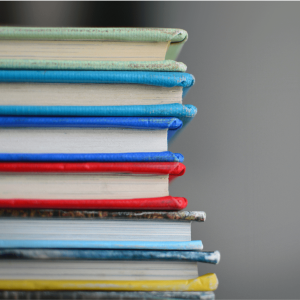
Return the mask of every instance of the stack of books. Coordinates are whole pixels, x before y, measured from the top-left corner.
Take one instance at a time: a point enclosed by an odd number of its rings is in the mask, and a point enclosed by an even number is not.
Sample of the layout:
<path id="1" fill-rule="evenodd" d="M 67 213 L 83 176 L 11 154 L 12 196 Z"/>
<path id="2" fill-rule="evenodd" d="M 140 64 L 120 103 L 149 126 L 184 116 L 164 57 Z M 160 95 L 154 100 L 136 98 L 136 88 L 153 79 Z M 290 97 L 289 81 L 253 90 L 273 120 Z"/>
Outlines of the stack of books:
<path id="1" fill-rule="evenodd" d="M 174 61 L 187 38 L 187 32 L 178 29 L 110 28 L 34 28 L 0 27 L 0 297 L 6 299 L 198 299 L 212 300 L 218 284 L 216 274 L 198 274 L 197 262 L 216 264 L 221 260 L 219 251 L 205 252 L 201 241 L 191 241 L 191 222 L 203 222 L 207 218 L 204 211 L 183 211 L 189 202 L 183 197 L 169 196 L 169 183 L 185 173 L 182 154 L 168 152 L 168 144 L 197 113 L 195 106 L 182 104 L 182 100 L 194 82 L 194 77 L 186 72 L 186 65 Z"/>

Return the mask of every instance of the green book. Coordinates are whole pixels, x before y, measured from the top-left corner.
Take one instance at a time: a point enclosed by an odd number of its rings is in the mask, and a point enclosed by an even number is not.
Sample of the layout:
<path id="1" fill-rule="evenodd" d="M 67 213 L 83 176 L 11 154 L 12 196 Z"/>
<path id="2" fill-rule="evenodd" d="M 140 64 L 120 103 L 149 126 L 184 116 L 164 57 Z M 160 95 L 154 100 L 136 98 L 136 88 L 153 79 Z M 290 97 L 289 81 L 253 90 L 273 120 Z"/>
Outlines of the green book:
<path id="1" fill-rule="evenodd" d="M 188 36 L 187 32 L 181 29 L 151 28 L 57 28 L 11 27 L 0 27 L 0 69 L 49 69 L 82 70 L 139 70 L 162 71 L 178 71 L 182 72 L 186 71 L 186 66 L 182 63 L 175 62 L 178 55 Z"/>

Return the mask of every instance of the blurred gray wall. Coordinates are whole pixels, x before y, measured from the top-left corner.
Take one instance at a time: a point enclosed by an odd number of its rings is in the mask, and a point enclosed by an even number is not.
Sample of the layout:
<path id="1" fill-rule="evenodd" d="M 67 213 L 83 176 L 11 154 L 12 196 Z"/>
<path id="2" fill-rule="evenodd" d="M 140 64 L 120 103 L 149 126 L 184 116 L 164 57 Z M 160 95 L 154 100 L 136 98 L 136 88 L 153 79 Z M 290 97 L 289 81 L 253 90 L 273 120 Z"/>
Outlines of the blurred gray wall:
<path id="1" fill-rule="evenodd" d="M 145 10 L 144 26 L 183 28 L 189 32 L 189 38 L 178 60 L 184 62 L 196 79 L 196 85 L 191 89 L 184 102 L 197 106 L 198 113 L 195 119 L 170 147 L 171 151 L 184 153 L 187 172 L 171 186 L 171 194 L 185 196 L 189 201 L 188 210 L 204 210 L 207 214 L 207 221 L 203 224 L 195 224 L 193 228 L 193 239 L 202 239 L 205 250 L 221 250 L 221 263 L 216 266 L 200 265 L 200 273 L 216 272 L 220 282 L 216 298 L 237 299 L 299 299 L 300 259 L 300 224 L 299 220 L 300 204 L 300 19 L 300 3 L 256 3 L 228 2 L 168 3 L 149 3 Z"/>
<path id="2" fill-rule="evenodd" d="M 300 238 L 299 234 L 300 192 L 300 44 L 300 3 L 215 2 L 139 2 L 126 4 L 101 2 L 83 4 L 82 2 L 74 3 L 35 4 L 28 3 L 7 8 L 13 18 L 9 19 L 2 9 L 2 23 L 23 25 L 48 26 L 135 26 L 183 28 L 189 32 L 189 38 L 178 60 L 187 64 L 189 72 L 196 76 L 196 85 L 191 89 L 184 102 L 198 107 L 198 116 L 170 147 L 171 151 L 184 153 L 187 172 L 171 186 L 171 195 L 184 196 L 189 200 L 188 210 L 204 210 L 207 214 L 207 222 L 193 225 L 193 238 L 203 240 L 205 250 L 221 250 L 222 259 L 219 266 L 199 265 L 200 274 L 216 272 L 220 282 L 216 295 L 220 299 L 299 299 L 298 285 L 300 274 Z"/>

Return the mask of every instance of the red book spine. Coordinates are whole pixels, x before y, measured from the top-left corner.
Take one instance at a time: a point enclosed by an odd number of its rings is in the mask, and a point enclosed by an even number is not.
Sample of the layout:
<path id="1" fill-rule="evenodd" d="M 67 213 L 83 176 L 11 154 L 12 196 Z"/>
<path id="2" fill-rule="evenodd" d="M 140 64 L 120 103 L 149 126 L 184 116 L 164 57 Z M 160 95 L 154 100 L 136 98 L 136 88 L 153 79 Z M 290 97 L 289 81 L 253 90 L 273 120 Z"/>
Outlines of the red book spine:
<path id="1" fill-rule="evenodd" d="M 164 210 L 177 211 L 185 208 L 188 203 L 187 199 L 182 197 L 178 197 L 166 196 L 167 197 L 151 198 L 129 199 L 114 199 L 92 200 L 67 200 L 31 199 L 0 199 L 0 208 L 23 209 L 89 209 L 122 210 Z M 1 210 L 0 213 L 1 216 Z"/>
<path id="2" fill-rule="evenodd" d="M 182 163 L 176 162 L 150 162 L 146 163 L 140 162 L 124 162 L 112 163 L 108 162 L 100 163 L 96 162 L 78 163 L 46 163 L 10 162 L 4 162 L 0 164 L 0 172 L 45 172 L 49 173 L 53 172 L 74 173 L 72 172 L 93 173 L 97 172 L 100 173 L 113 173 L 150 174 L 162 174 L 176 176 L 182 176 L 185 172 L 185 167 Z"/>

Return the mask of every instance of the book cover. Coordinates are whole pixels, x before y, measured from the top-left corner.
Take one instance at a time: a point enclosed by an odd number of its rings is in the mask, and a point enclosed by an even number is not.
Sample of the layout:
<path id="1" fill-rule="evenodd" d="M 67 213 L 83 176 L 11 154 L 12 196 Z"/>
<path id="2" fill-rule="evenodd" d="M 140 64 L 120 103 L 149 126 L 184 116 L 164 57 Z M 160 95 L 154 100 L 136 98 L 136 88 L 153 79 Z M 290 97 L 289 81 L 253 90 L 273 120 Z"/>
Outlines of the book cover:
<path id="1" fill-rule="evenodd" d="M 85 71 L 140 71 L 163 72 L 184 72 L 187 70 L 187 66 L 184 63 L 175 61 L 169 59 L 164 61 L 97 61 L 63 60 L 45 60 L 23 59 L 0 59 L 0 69 L 19 70 L 62 70 Z"/>
<path id="2" fill-rule="evenodd" d="M 182 128 L 182 121 L 176 118 L 167 117 L 163 118 L 159 117 L 29 117 L 19 116 L 15 117 L 11 116 L 0 116 L 0 128 L 109 128 L 132 129 L 149 129 L 155 130 L 164 129 L 168 129 L 168 141 Z"/>
<path id="3" fill-rule="evenodd" d="M 51 172 L 55 173 L 59 172 L 74 173 L 79 173 L 83 172 L 88 173 L 102 173 L 147 174 L 159 174 L 177 176 L 182 176 L 185 172 L 185 167 L 182 163 L 176 162 L 148 162 L 144 163 L 134 162 L 95 162 L 77 163 L 65 162 L 55 163 L 39 162 L 35 163 L 25 162 L 0 162 L 0 172 Z"/>
<path id="4" fill-rule="evenodd" d="M 202 241 L 195 241 L 177 242 L 171 241 L 163 242 L 141 241 L 102 241 L 72 240 L 8 240 L 0 239 L 0 249 L 9 248 L 19 248 L 23 249 L 30 248 L 62 249 L 102 249 L 137 250 L 174 250 L 195 251 L 199 251 L 203 249 Z"/>
<path id="5" fill-rule="evenodd" d="M 135 71 L 60 71 L 56 70 L 54 71 L 24 70 L 0 70 L 0 82 L 37 83 L 77 83 L 81 84 L 83 83 L 106 84 L 142 84 L 155 86 L 170 87 L 178 86 L 183 88 L 183 98 L 189 90 L 195 84 L 195 79 L 193 75 L 187 73 L 173 72 L 157 72 Z"/>
<path id="6" fill-rule="evenodd" d="M 197 113 L 197 108 L 192 105 L 170 104 L 165 105 L 144 105 L 122 106 L 70 106 L 0 106 L 0 115 L 5 116 L 52 116 L 61 117 L 65 116 L 80 117 L 162 117 L 160 118 L 172 117 L 177 118 L 182 121 L 184 127 L 194 118 Z"/>
<path id="7" fill-rule="evenodd" d="M 188 37 L 187 31 L 181 29 L 159 28 L 66 28 L 20 27 L 8 27 L 4 26 L 0 28 L 0 40 L 24 40 L 57 41 L 102 41 L 125 42 L 140 42 L 159 43 L 166 42 L 169 46 L 165 58 L 167 60 L 175 60 L 180 52 Z M 25 67 L 22 62 L 18 61 L 20 69 Z M 33 60 L 37 66 L 39 64 L 39 60 Z M 9 61 L 6 67 L 10 68 Z M 58 60 L 58 66 L 62 66 Z"/>
<path id="8" fill-rule="evenodd" d="M 62 249 L 61 250 L 51 249 L 0 249 L 0 260 L 10 259 L 43 260 L 117 260 L 129 260 L 133 261 L 136 260 L 141 261 L 145 260 L 147 261 L 151 260 L 162 261 L 185 261 L 218 264 L 220 260 L 220 251 L 211 251 L 207 252 L 203 251 L 162 251 L 158 250 L 154 251 L 144 250 L 92 250 L 80 249 L 76 250 Z"/>
<path id="9" fill-rule="evenodd" d="M 215 294 L 212 292 L 174 292 L 170 291 L 166 292 L 158 292 L 154 291 L 146 292 L 138 292 L 134 291 L 130 292 L 122 291 L 0 291 L 0 298 L 3 299 L 38 299 L 42 300 L 57 299 L 110 299 L 118 300 L 123 299 L 145 299 L 149 300 L 154 299 L 158 300 L 161 299 L 186 299 L 191 300 L 195 299 L 200 300 L 215 300 Z"/>
<path id="10" fill-rule="evenodd" d="M 30 216 L 35 217 L 39 216 L 42 217 L 61 217 L 65 218 L 67 216 L 77 217 L 79 216 L 89 218 L 98 216 L 100 218 L 106 215 L 111 216 L 110 214 L 98 212 L 80 211 L 60 211 L 63 210 L 93 210 L 97 209 L 112 210 L 149 210 L 176 211 L 184 209 L 188 204 L 187 198 L 181 197 L 164 196 L 166 197 L 150 198 L 120 199 L 96 199 L 90 200 L 84 199 L 80 200 L 74 199 L 28 199 L 0 199 L 0 218 L 6 216 L 17 217 L 18 215 L 22 217 Z M 33 211 L 24 211 L 23 209 L 27 210 L 29 209 L 33 209 Z M 22 211 L 15 211 L 18 209 L 22 209 Z M 48 210 L 48 211 L 40 211 L 44 209 Z M 13 211 L 9 211 L 9 209 L 13 209 Z M 49 211 L 51 209 L 56 211 Z"/>
<path id="11" fill-rule="evenodd" d="M 0 153 L 0 162 L 16 162 L 20 161 L 27 162 L 183 162 L 184 158 L 182 154 L 167 151 L 163 152 L 125 153 L 84 153 L 80 154 L 72 153 L 50 153 L 46 154 L 34 153 Z"/>
<path id="12" fill-rule="evenodd" d="M 50 218 L 79 219 L 122 220 L 161 220 L 165 221 L 188 222 L 194 221 L 199 222 L 204 222 L 206 219 L 206 213 L 202 211 L 117 211 L 85 210 L 66 210 L 44 209 L 8 209 L 0 208 L 0 218 L 5 218 L 9 217 L 18 218 Z M 154 201 L 154 199 L 149 199 L 149 201 Z"/>
<path id="13" fill-rule="evenodd" d="M 80 291 L 89 290 L 101 290 L 124 291 L 213 291 L 217 289 L 218 285 L 218 280 L 215 274 L 210 273 L 194 279 L 186 280 L 152 280 L 130 281 L 103 281 L 91 280 L 87 281 L 83 280 L 0 280 L 0 289 L 3 290 L 82 290 Z"/>

